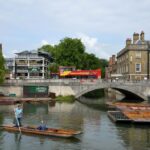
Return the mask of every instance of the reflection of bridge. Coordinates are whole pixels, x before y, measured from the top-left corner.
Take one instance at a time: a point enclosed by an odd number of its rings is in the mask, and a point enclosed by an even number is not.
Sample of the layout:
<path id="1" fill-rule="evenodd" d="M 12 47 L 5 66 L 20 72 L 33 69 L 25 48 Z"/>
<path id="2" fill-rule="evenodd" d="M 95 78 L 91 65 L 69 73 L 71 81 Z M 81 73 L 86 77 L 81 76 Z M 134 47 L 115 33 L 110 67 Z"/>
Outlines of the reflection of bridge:
<path id="1" fill-rule="evenodd" d="M 41 85 L 45 85 L 49 86 L 49 92 L 53 92 L 57 94 L 55 95 L 73 95 L 77 98 L 88 92 L 98 89 L 102 89 L 109 88 L 115 89 L 126 95 L 127 98 L 135 98 L 147 100 L 150 95 L 150 82 L 146 81 L 135 82 L 129 81 L 122 81 L 110 82 L 99 79 L 100 80 L 81 80 L 75 79 L 77 80 L 69 79 L 51 79 L 47 80 L 13 80 L 7 81 L 6 85 L 10 85 L 9 86 L 13 85 L 17 86 L 30 85 L 36 85 L 40 86 Z"/>

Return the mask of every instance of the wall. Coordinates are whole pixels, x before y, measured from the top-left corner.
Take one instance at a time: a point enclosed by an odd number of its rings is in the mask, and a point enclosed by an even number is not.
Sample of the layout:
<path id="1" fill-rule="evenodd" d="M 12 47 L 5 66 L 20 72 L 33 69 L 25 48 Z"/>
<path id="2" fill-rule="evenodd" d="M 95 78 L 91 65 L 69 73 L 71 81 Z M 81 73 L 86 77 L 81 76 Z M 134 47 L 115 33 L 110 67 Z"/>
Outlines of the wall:
<path id="1" fill-rule="evenodd" d="M 17 97 L 22 97 L 23 93 L 23 87 L 21 86 L 0 86 L 0 92 L 4 93 L 6 95 L 12 94 L 16 94 Z"/>
<path id="2" fill-rule="evenodd" d="M 56 96 L 61 95 L 63 96 L 68 95 L 75 95 L 75 94 L 71 87 L 69 86 L 49 86 L 49 92 L 53 92 L 56 93 Z"/>
<path id="3" fill-rule="evenodd" d="M 68 95 L 75 95 L 75 94 L 71 87 L 69 86 L 49 86 L 49 92 L 53 92 L 56 93 L 56 96 L 61 95 L 63 96 Z M 16 94 L 16 97 L 23 97 L 23 87 L 19 86 L 0 86 L 0 92 L 4 93 L 6 95 L 12 94 L 12 93 Z"/>

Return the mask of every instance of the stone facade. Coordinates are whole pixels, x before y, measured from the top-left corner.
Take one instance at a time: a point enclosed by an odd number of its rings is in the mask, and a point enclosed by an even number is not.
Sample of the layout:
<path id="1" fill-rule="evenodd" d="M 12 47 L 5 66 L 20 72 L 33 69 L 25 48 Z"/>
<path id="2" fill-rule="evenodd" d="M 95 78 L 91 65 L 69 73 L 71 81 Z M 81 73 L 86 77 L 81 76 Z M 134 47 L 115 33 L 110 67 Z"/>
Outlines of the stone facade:
<path id="1" fill-rule="evenodd" d="M 138 33 L 134 33 L 133 36 L 133 43 L 131 39 L 127 39 L 126 42 L 125 48 L 122 49 L 117 55 L 117 73 L 123 75 L 124 79 L 129 80 L 138 80 L 149 79 L 150 69 L 149 70 L 150 66 L 149 62 L 150 60 L 150 53 L 149 55 L 150 49 L 150 41 L 146 41 L 144 36 L 144 32 L 142 31 L 140 35 Z"/>

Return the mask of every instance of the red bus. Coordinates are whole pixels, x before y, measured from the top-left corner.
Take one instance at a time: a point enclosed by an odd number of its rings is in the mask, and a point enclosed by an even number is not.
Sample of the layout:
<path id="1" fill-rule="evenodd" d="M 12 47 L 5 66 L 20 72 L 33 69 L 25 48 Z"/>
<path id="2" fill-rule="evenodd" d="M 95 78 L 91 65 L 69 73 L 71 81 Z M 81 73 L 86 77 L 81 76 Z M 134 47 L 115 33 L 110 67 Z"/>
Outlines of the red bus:
<path id="1" fill-rule="evenodd" d="M 88 78 L 96 79 L 101 78 L 101 69 L 91 70 L 77 70 L 76 71 L 75 66 L 60 66 L 59 69 L 59 78 L 70 78 L 85 79 L 90 79 Z"/>

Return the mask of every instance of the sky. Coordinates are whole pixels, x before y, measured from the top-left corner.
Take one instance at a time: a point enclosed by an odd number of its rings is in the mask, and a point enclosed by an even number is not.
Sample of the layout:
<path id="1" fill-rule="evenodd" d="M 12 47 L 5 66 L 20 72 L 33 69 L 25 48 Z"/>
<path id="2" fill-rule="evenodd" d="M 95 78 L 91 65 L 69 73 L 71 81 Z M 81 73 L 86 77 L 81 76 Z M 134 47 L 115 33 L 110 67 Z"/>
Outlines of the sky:
<path id="1" fill-rule="evenodd" d="M 114 54 L 117 54 L 125 46 L 125 42 L 127 38 L 132 38 L 134 32 L 141 33 L 141 31 L 144 31 L 146 40 L 150 40 L 150 0 L 0 0 L 0 42 L 3 46 L 3 53 L 5 57 L 13 57 L 15 52 L 20 52 L 24 50 L 33 50 L 38 48 L 45 44 L 58 44 L 60 40 L 66 37 L 75 38 L 79 38 L 84 44 L 86 48 L 86 52 L 95 54 L 96 57 L 108 59 Z"/>

